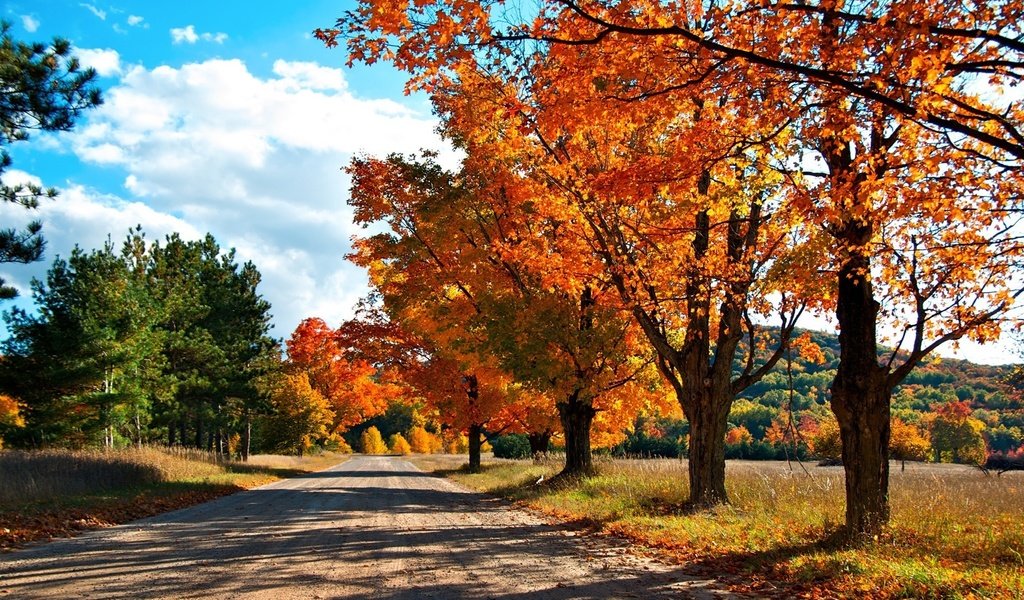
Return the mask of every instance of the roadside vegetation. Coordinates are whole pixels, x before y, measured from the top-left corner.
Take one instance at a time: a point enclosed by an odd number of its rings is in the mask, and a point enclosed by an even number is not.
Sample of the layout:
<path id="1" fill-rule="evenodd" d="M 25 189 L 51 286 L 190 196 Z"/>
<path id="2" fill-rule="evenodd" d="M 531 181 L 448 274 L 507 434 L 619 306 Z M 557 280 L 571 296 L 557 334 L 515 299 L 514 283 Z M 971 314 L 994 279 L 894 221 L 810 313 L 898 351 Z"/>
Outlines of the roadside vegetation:
<path id="1" fill-rule="evenodd" d="M 214 453 L 191 449 L 170 449 L 143 447 L 115 451 L 59 450 L 0 452 L 0 481 L 4 482 L 0 494 L 0 550 L 7 550 L 30 541 L 74 534 L 79 531 L 114 525 L 207 501 L 220 496 L 255 487 L 286 477 L 322 469 L 344 460 L 342 456 L 330 453 L 302 457 L 265 455 L 252 456 L 247 463 L 219 459 Z"/>
<path id="2" fill-rule="evenodd" d="M 574 481 L 553 478 L 561 468 L 559 461 L 489 461 L 479 474 L 460 469 L 447 457 L 414 458 L 421 468 L 441 472 L 463 485 L 511 499 L 562 521 L 632 541 L 672 560 L 692 563 L 739 589 L 771 595 L 817 597 L 932 598 L 1020 598 L 1024 587 L 1024 529 L 1020 525 L 1020 508 L 1024 503 L 1024 475 L 1012 472 L 997 477 L 967 466 L 908 463 L 905 471 L 893 468 L 891 489 L 892 517 L 890 525 L 876 537 L 856 545 L 838 544 L 843 518 L 843 468 L 768 462 L 728 461 L 728 490 L 731 503 L 708 511 L 689 513 L 683 508 L 688 496 L 685 462 L 677 460 L 598 460 L 598 475 Z"/>

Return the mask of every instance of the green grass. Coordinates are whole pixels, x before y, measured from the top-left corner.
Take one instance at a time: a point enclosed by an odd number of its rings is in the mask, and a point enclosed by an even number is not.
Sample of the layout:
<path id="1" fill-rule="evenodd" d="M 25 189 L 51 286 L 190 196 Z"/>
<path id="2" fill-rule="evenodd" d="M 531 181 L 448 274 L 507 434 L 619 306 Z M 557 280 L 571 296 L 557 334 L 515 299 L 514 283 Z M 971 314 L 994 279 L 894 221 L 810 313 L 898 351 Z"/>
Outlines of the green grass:
<path id="1" fill-rule="evenodd" d="M 806 472 L 796 464 L 735 461 L 727 467 L 727 486 L 732 504 L 708 512 L 688 513 L 682 508 L 688 495 L 686 463 L 674 460 L 612 460 L 600 462 L 598 475 L 584 480 L 535 485 L 540 476 L 550 479 L 561 465 L 523 461 L 490 461 L 478 475 L 451 468 L 444 458 L 417 459 L 424 468 L 438 470 L 465 485 L 522 502 L 562 520 L 584 522 L 597 530 L 625 537 L 678 560 L 696 563 L 712 573 L 737 573 L 769 590 L 772 585 L 786 584 L 785 595 L 825 593 L 841 596 L 963 598 L 1024 598 L 1024 472 L 990 477 L 976 469 L 949 465 L 910 464 L 904 473 L 895 464 L 891 478 L 892 525 L 879 537 L 853 547 L 837 541 L 845 505 L 842 468 L 808 466 Z"/>

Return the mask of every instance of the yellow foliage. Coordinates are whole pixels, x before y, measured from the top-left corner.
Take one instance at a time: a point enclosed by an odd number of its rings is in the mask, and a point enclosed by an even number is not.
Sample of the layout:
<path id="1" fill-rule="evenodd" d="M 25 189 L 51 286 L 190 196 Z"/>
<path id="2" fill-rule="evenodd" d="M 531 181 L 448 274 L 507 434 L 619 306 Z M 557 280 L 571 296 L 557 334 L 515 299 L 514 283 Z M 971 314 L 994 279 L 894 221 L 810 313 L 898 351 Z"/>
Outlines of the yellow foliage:
<path id="1" fill-rule="evenodd" d="M 410 429 L 408 433 L 408 439 L 412 452 L 416 453 L 427 454 L 438 452 L 442 449 L 442 442 L 438 437 L 425 430 L 422 426 L 415 426 Z"/>
<path id="2" fill-rule="evenodd" d="M 822 420 L 819 425 L 819 429 L 817 433 L 813 435 L 809 441 L 810 450 L 813 454 L 823 458 L 839 459 L 842 454 L 842 446 L 839 425 L 835 418 L 830 415 L 830 417 Z"/>
<path id="3" fill-rule="evenodd" d="M 372 454 L 376 455 L 388 453 L 388 449 L 383 440 L 379 430 L 372 426 L 364 431 L 361 437 L 361 449 L 364 454 Z"/>
<path id="4" fill-rule="evenodd" d="M 400 434 L 396 433 L 389 438 L 389 449 L 392 454 L 406 455 L 412 452 L 409 442 Z"/>
<path id="5" fill-rule="evenodd" d="M 25 422 L 20 412 L 20 407 L 17 401 L 13 398 L 4 394 L 0 394 L 0 425 L 5 425 L 17 427 L 24 427 Z"/>

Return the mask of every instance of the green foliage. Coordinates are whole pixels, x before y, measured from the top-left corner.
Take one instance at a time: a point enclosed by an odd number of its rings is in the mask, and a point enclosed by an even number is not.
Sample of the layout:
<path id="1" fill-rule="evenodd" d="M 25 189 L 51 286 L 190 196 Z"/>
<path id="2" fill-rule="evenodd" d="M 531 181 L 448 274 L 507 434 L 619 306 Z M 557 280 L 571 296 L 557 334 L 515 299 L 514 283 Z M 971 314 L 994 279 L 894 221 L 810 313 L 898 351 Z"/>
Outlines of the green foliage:
<path id="1" fill-rule="evenodd" d="M 146 243 L 141 231 L 135 230 L 117 255 L 110 241 L 100 250 L 86 252 L 76 247 L 67 260 L 57 257 L 44 282 L 33 281 L 33 297 L 40 311 L 34 315 L 15 308 L 6 317 L 11 336 L 3 345 L 4 360 L 0 363 L 0 388 L 26 405 L 26 427 L 10 436 L 9 441 L 22 446 L 115 446 L 158 439 L 225 450 L 231 432 L 247 431 L 251 415 L 266 410 L 263 392 L 256 385 L 259 378 L 276 368 L 275 343 L 268 337 L 269 305 L 256 293 L 260 275 L 250 263 L 239 267 L 233 260 L 233 252 L 223 253 L 212 237 L 189 243 L 171 235 L 165 245 Z"/>
<path id="2" fill-rule="evenodd" d="M 13 162 L 6 148 L 14 142 L 28 140 L 30 131 L 68 131 L 83 112 L 102 103 L 100 92 L 93 84 L 97 73 L 92 69 L 81 69 L 78 61 L 71 53 L 71 43 L 57 37 L 50 46 L 39 43 L 28 44 L 16 41 L 10 35 L 10 22 L 0 22 L 0 103 L 0 202 L 14 203 L 29 208 L 35 208 L 41 198 L 54 198 L 58 193 L 52 188 L 45 190 L 34 184 L 7 185 L 1 176 Z M 40 222 L 32 222 L 23 231 L 11 228 L 0 230 L 0 263 L 11 262 L 28 263 L 41 259 L 43 248 Z M 0 278 L 0 298 L 12 298 L 17 292 Z"/>
<path id="3" fill-rule="evenodd" d="M 628 434 L 625 440 L 612 449 L 613 454 L 618 456 L 641 457 L 669 457 L 674 458 L 687 455 L 687 441 L 689 433 L 689 424 L 684 420 L 664 418 L 653 419 L 640 415 L 635 421 L 633 431 Z"/>
<path id="4" fill-rule="evenodd" d="M 930 422 L 931 443 L 937 462 L 947 462 L 977 464 L 984 463 L 986 456 L 986 446 L 983 434 L 985 427 L 984 423 L 970 415 L 970 409 L 965 402 L 952 402 L 936 406 Z"/>
<path id="5" fill-rule="evenodd" d="M 509 434 L 496 437 L 491 442 L 493 454 L 496 458 L 517 459 L 521 459 L 530 458 L 532 453 L 529 441 L 527 435 L 523 434 Z"/>

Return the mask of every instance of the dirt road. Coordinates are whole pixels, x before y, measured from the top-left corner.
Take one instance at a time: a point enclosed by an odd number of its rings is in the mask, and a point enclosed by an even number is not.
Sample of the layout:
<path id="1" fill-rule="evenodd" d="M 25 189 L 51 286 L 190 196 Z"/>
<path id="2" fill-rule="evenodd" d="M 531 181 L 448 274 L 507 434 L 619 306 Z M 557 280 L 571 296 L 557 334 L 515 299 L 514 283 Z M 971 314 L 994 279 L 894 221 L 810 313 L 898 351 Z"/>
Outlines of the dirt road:
<path id="1" fill-rule="evenodd" d="M 403 459 L 390 457 L 356 457 L 328 470 L 278 482 L 197 506 L 71 539 L 48 543 L 0 556 L 0 598 L 271 598 L 278 600 L 294 598 L 467 599 L 697 598 L 722 597 L 709 588 L 710 583 L 696 580 L 676 568 L 632 556 L 605 540 L 574 535 L 572 531 L 547 525 L 533 515 L 422 472 Z"/>

